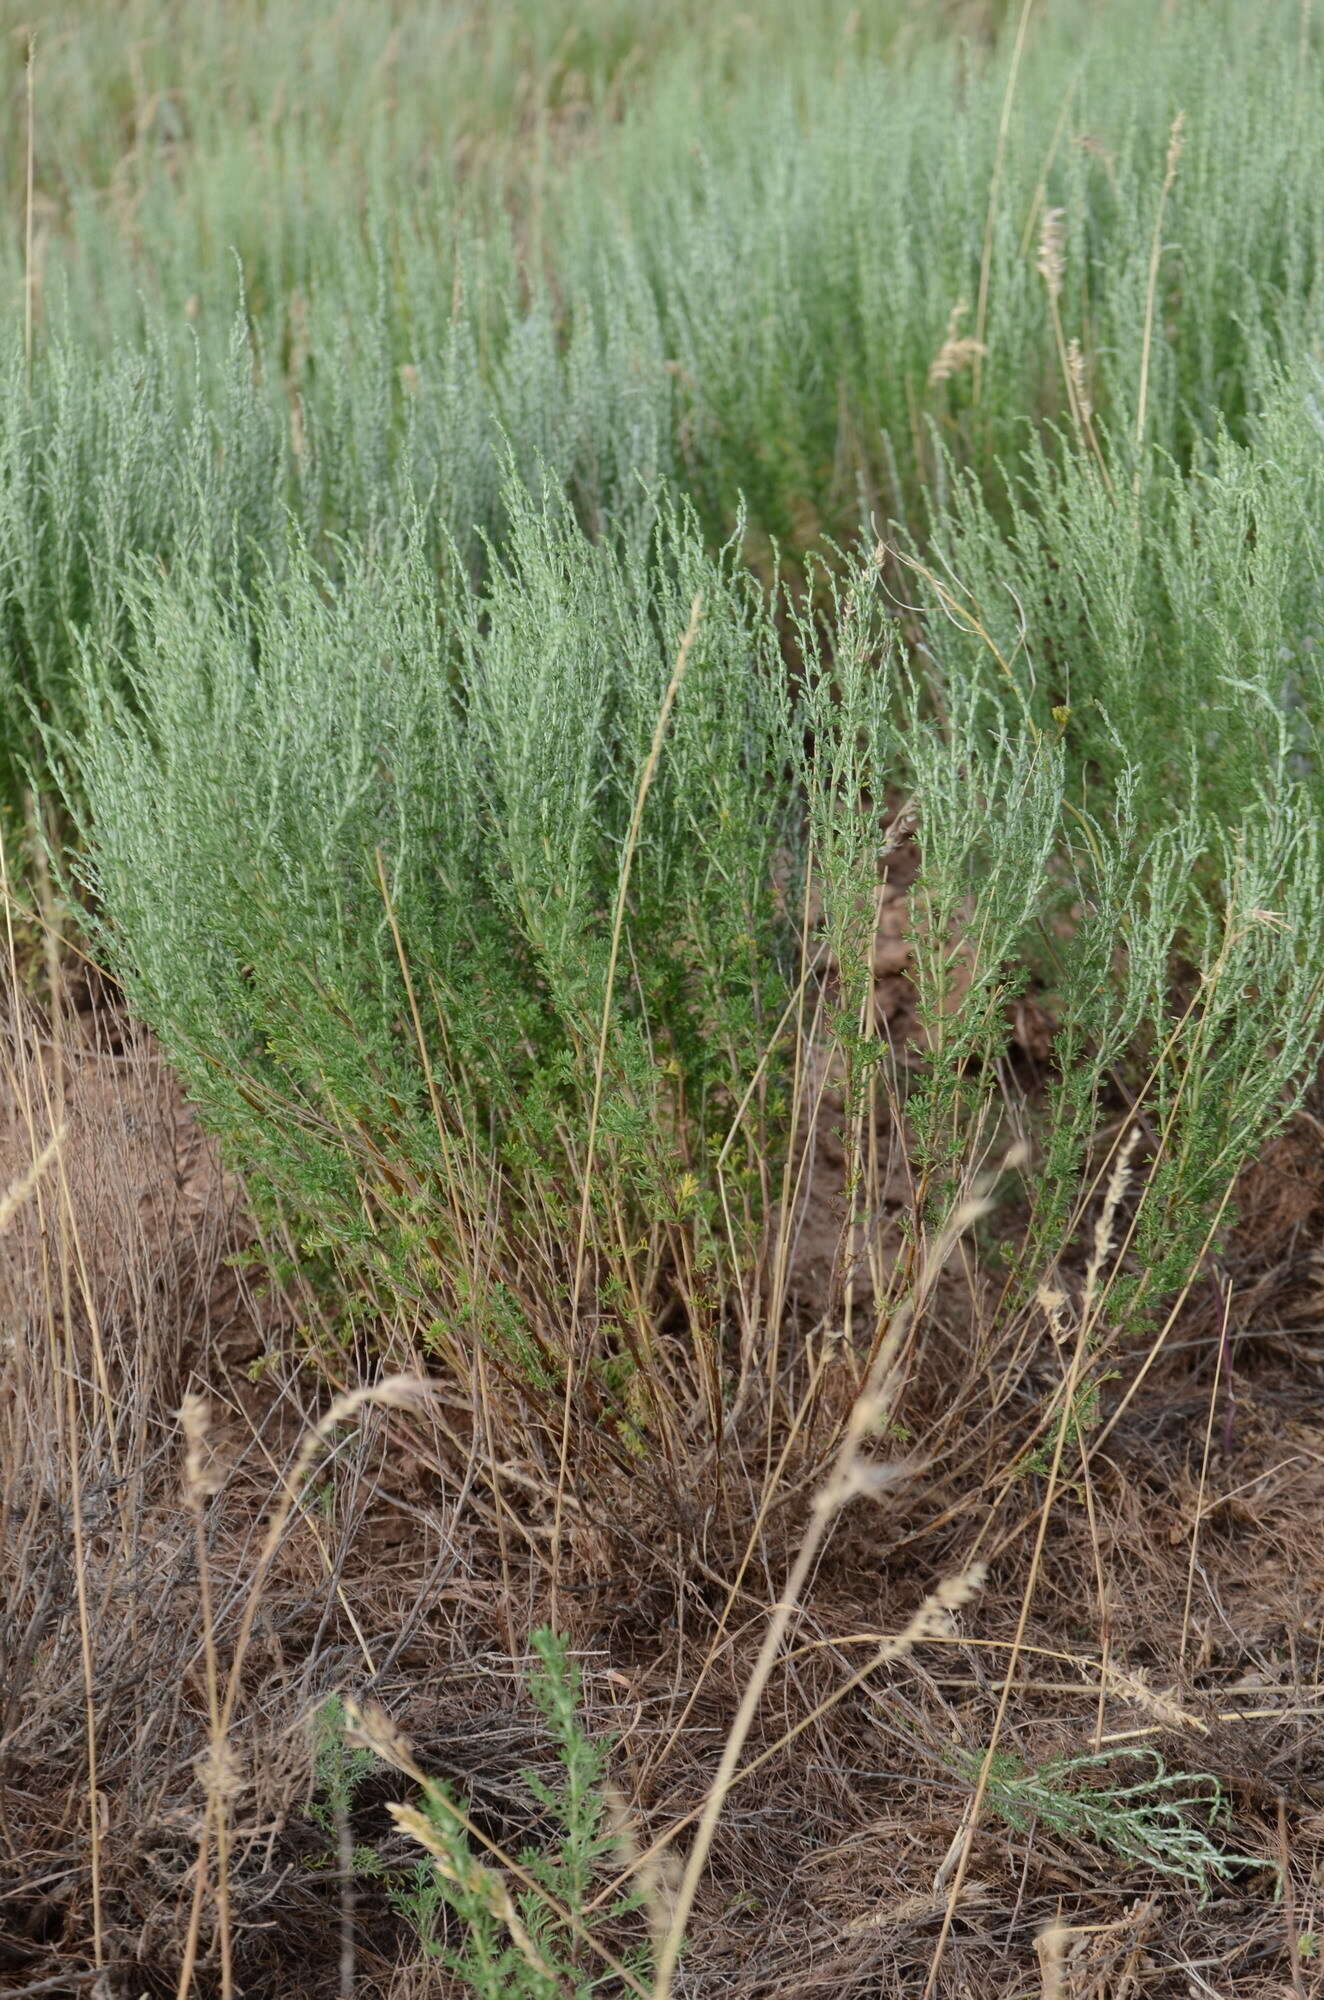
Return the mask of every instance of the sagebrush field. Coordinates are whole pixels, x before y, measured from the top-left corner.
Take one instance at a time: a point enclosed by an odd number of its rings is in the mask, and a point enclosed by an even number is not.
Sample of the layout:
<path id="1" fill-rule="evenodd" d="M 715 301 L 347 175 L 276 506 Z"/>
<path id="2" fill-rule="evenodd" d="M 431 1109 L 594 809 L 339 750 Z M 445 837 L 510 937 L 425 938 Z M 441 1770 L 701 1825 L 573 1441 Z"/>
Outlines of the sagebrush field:
<path id="1" fill-rule="evenodd" d="M 37 0 L 3 11 L 0 403 L 0 1992 L 133 2000 L 622 1999 L 1318 2000 L 1324 1983 L 1324 30 L 1309 0 L 183 0 Z"/>

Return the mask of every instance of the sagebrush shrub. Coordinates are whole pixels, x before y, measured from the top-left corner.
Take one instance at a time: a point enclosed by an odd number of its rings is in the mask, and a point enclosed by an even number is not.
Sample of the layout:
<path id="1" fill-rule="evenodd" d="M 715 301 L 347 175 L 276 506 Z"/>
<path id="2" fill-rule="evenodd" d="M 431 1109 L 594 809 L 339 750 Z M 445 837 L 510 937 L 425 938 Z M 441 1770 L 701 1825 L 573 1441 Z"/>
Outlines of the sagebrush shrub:
<path id="1" fill-rule="evenodd" d="M 656 1313 L 678 1286 L 693 1325 L 716 1320 L 736 1271 L 757 1267 L 780 1162 L 794 1144 L 794 994 L 821 990 L 820 1031 L 845 1064 L 847 1098 L 876 1061 L 869 969 L 887 814 L 905 797 L 917 821 L 920 869 L 908 903 L 919 1037 L 893 1087 L 934 1215 L 1005 1119 L 1010 1005 L 1033 975 L 1057 1029 L 1030 1246 L 1052 1252 L 1082 1191 L 1092 1137 L 1117 1091 L 1150 1120 L 1146 1194 L 1135 1221 L 1136 1293 L 1154 1299 L 1181 1282 L 1221 1192 L 1289 1105 L 1310 1061 L 1324 973 L 1311 911 L 1320 875 L 1312 788 L 1286 751 L 1253 791 L 1228 793 L 1220 755 L 1204 780 L 1193 725 L 1184 794 L 1151 783 L 1170 740 L 1125 686 L 1114 718 L 1100 687 L 1084 723 L 1110 746 L 1110 762 L 1072 752 L 1075 705 L 1043 708 L 1033 631 L 1010 659 L 970 620 L 930 618 L 927 671 L 902 662 L 883 568 L 873 555 L 824 583 L 814 610 L 766 599 L 728 550 L 710 556 L 693 512 L 660 496 L 594 543 L 552 486 L 535 502 L 517 478 L 507 488 L 510 534 L 476 586 L 454 550 L 438 578 L 418 524 L 381 549 L 347 549 L 332 580 L 292 535 L 283 571 L 237 594 L 228 568 L 140 569 L 125 593 L 130 634 L 119 654 L 86 648 L 80 697 L 89 716 L 79 767 L 90 810 L 87 879 L 101 942 L 205 1110 L 312 1255 L 326 1252 L 377 1287 L 410 1300 L 444 1343 L 469 1328 L 545 1388 L 558 1381 L 569 1326 L 590 1297 L 614 1392 L 652 1367 Z M 1226 677 L 1228 727 L 1258 730 L 1264 702 L 1252 679 Z M 651 749 L 679 660 L 684 670 L 654 766 Z"/>

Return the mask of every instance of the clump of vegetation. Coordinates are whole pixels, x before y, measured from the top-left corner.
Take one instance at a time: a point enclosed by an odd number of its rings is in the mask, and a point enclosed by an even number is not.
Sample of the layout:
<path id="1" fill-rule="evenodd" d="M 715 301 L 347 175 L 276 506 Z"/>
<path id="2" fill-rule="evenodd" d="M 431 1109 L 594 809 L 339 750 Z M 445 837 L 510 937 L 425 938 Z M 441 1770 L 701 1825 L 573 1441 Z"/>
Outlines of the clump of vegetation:
<path id="1" fill-rule="evenodd" d="M 1228 1855 L 1211 1837 L 1207 1828 L 1226 1816 L 1226 1802 L 1218 1780 L 1207 1774 L 1169 1773 L 1155 1752 L 1130 1745 L 1106 1754 L 1063 1758 L 1028 1770 L 1012 1752 L 995 1752 L 987 1776 L 987 1798 L 992 1809 L 1014 1830 L 1027 1833 L 1036 1822 L 1063 1838 L 1098 1842 L 1130 1865 L 1184 1882 L 1206 1902 L 1216 1885 L 1227 1880 L 1233 1867 L 1255 1865 L 1252 1859 Z M 1095 1776 L 1128 1759 L 1150 1767 L 1130 1784 L 1096 1782 Z M 968 1761 L 967 1772 L 973 1783 L 983 1760 L 977 1757 Z"/>
<path id="2" fill-rule="evenodd" d="M 316 1714 L 317 1753 L 312 1817 L 328 1831 L 345 1822 L 360 1784 L 379 1760 L 417 1781 L 418 1801 L 388 1807 L 396 1826 L 428 1856 L 409 1871 L 390 1871 L 373 1848 L 350 1850 L 354 1872 L 389 1882 L 390 1901 L 414 1929 L 425 1958 L 438 1960 L 481 2000 L 552 2000 L 570 1990 L 582 1997 L 600 1989 L 604 1974 L 623 1978 L 629 1991 L 644 1993 L 652 1955 L 646 1943 L 619 1960 L 601 1940 L 640 1907 L 639 1895 L 594 1897 L 600 1876 L 623 1858 L 619 1834 L 613 1829 L 607 1790 L 607 1744 L 591 1741 L 578 1719 L 579 1678 L 562 1639 L 542 1629 L 530 1638 L 535 1660 L 528 1687 L 554 1745 L 560 1776 L 551 1784 L 532 1772 L 524 1773 L 525 1790 L 547 1825 L 544 1841 L 493 1868 L 475 1849 L 473 1822 L 444 1785 L 420 1772 L 403 1737 L 380 1712 L 331 1698 Z M 446 1941 L 454 1931 L 445 1912 L 458 1924 L 459 1943 Z"/>
<path id="3" fill-rule="evenodd" d="M 867 992 L 889 798 L 906 798 L 921 856 L 909 914 L 917 1026 L 908 1069 L 887 1082 L 895 1116 L 909 1125 L 931 1227 L 1005 1114 L 1008 1015 L 1037 962 L 1057 1030 L 1028 1249 L 1037 1265 L 1069 1228 L 1105 1098 L 1121 1074 L 1154 1131 L 1118 1310 L 1143 1312 L 1181 1286 L 1232 1176 L 1284 1116 L 1307 1074 L 1324 984 L 1310 913 L 1320 892 L 1315 774 L 1294 747 L 1314 705 L 1305 691 L 1288 727 L 1246 651 L 1182 746 L 1152 703 L 1087 693 L 1082 751 L 1036 685 L 1054 640 L 1026 633 L 1014 658 L 946 585 L 928 673 L 902 659 L 878 558 L 823 576 L 822 611 L 764 597 L 727 552 L 709 556 L 693 512 L 659 495 L 607 541 L 591 542 L 553 488 L 533 501 L 515 484 L 506 544 L 476 587 L 454 551 L 438 581 L 419 530 L 351 555 L 335 582 L 295 543 L 283 574 L 238 597 L 203 564 L 125 585 L 132 638 L 121 652 L 85 651 L 81 689 L 90 907 L 109 960 L 260 1191 L 290 1219 L 305 1255 L 331 1254 L 372 1309 L 403 1296 L 426 1317 L 439 1352 L 474 1337 L 545 1393 L 562 1388 L 567 1328 L 592 1311 L 595 1389 L 624 1436 L 666 1429 L 658 1311 L 678 1293 L 694 1345 L 678 1366 L 717 1416 L 727 1396 L 707 1343 L 743 1273 L 757 1268 L 805 1100 L 798 1010 L 817 989 L 826 1044 L 862 1079 L 880 1053 Z M 1187 788 L 1153 789 L 1153 742 L 1172 746 Z M 1223 756 L 1226 737 L 1261 743 L 1259 782 Z M 1255 545 L 1272 562 L 1272 518 Z"/>
<path id="4" fill-rule="evenodd" d="M 1156 456 L 1187 470 L 1229 436 L 1253 445 L 1275 372 L 1310 352 L 1324 162 L 1297 3 L 1169 12 L 1073 4 L 1041 10 L 1011 71 L 1012 43 L 985 55 L 890 5 L 861 10 L 822 0 L 810 35 L 782 2 L 733 19 L 686 4 L 658 23 L 635 6 L 504 10 L 503 25 L 409 7 L 384 35 L 372 10 L 342 12 L 310 77 L 287 9 L 236 39 L 190 13 L 158 36 L 156 7 L 142 0 L 140 39 L 100 8 L 68 34 L 37 30 L 32 204 L 16 148 L 3 254 L 34 312 L 10 328 L 0 440 L 0 566 L 9 584 L 0 690 L 7 726 L 0 795 L 19 819 L 27 764 L 46 764 L 30 711 L 78 731 L 70 685 L 80 631 L 105 644 L 122 637 L 125 554 L 191 563 L 193 550 L 232 552 L 240 575 L 284 562 L 286 506 L 323 562 L 420 509 L 433 551 L 453 538 L 474 566 L 509 527 L 505 458 L 536 488 L 545 465 L 595 531 L 660 478 L 683 484 L 715 545 L 746 515 L 749 552 L 766 568 L 772 542 L 795 553 L 946 507 L 957 467 L 978 477 L 1002 542 L 1009 510 L 1001 470 L 1036 448 L 1063 462 L 1054 422 L 1105 502 Z M 1114 61 L 1128 33 L 1147 40 L 1143 85 Z M 24 102 L 23 37 L 6 43 L 11 103 Z M 473 121 L 491 121 L 476 156 L 462 136 Z M 117 130 L 127 146 L 116 178 L 105 150 Z M 1185 143 L 1166 171 L 1177 110 Z M 207 89 L 222 62 L 225 105 Z"/>

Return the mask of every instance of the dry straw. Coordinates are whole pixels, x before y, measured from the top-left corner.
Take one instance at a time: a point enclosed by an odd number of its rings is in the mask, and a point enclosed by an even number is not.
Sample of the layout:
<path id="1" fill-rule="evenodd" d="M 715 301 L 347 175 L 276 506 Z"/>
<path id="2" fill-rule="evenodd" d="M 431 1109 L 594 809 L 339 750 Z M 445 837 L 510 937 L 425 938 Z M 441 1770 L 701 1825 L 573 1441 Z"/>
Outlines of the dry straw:
<path id="1" fill-rule="evenodd" d="M 935 386 L 972 367 L 976 359 L 987 355 L 987 346 L 981 341 L 972 337 L 962 337 L 959 331 L 961 322 L 969 309 L 967 302 L 962 299 L 954 305 L 950 313 L 943 341 L 928 371 L 928 384 Z"/>
<path id="2" fill-rule="evenodd" d="M 1049 207 L 1042 218 L 1040 237 L 1036 259 L 1036 269 L 1044 280 L 1050 299 L 1056 302 L 1060 296 L 1065 274 L 1065 210 L 1060 207 Z"/>
<path id="3" fill-rule="evenodd" d="M 1066 273 L 1066 212 L 1059 206 L 1044 210 L 1035 265 L 1044 282 L 1053 334 L 1072 424 L 1080 443 L 1092 453 L 1109 493 L 1113 490 L 1110 472 L 1093 427 L 1093 400 L 1088 386 L 1086 360 L 1078 336 L 1066 340 L 1061 303 Z"/>
<path id="4" fill-rule="evenodd" d="M 542 1976 L 554 1980 L 555 1973 L 540 1953 L 519 1917 L 509 1892 L 500 1876 L 471 1857 L 460 1861 L 442 1839 L 425 1813 L 414 1807 L 392 1802 L 387 1809 L 398 1828 L 427 1852 L 438 1874 L 459 1887 L 469 1896 L 482 1901 L 493 1916 L 502 1923 L 528 1964 Z"/>
<path id="5" fill-rule="evenodd" d="M 1138 497 L 1141 481 L 1141 454 L 1146 436 L 1152 344 L 1158 280 L 1162 249 L 1162 232 L 1167 202 L 1174 184 L 1184 142 L 1185 111 L 1179 111 L 1171 125 L 1163 178 L 1151 245 L 1142 340 L 1135 438 L 1136 464 L 1133 479 L 1133 494 Z"/>
<path id="6" fill-rule="evenodd" d="M 28 1169 L 11 1183 L 4 1195 L 0 1197 L 0 1234 L 6 1229 L 19 1211 L 32 1196 L 49 1168 L 57 1162 L 66 1133 L 63 1122 Z"/>
<path id="7" fill-rule="evenodd" d="M 551 1560 L 551 1621 L 557 1622 L 565 1490 L 567 1484 L 581 1304 L 583 1296 L 596 1155 L 617 973 L 619 966 L 631 872 L 641 830 L 645 806 L 660 760 L 670 718 L 698 632 L 703 611 L 702 596 L 696 593 L 659 711 L 650 746 L 640 776 L 622 854 L 615 904 L 590 1107 L 574 1258 Z"/>
<path id="8" fill-rule="evenodd" d="M 982 1759 L 944 1915 L 924 1989 L 924 2000 L 932 1996 L 972 1853 L 973 1844 L 1020 1665 L 1050 1521 L 1057 1494 L 1072 1412 L 1085 1370 L 1099 1302 L 1104 1293 L 1103 1270 L 1116 1245 L 1118 1217 L 1130 1183 L 1131 1163 L 1141 1132 L 1133 1126 L 1117 1148 L 1101 1210 L 1096 1223 L 1076 1339 L 1063 1384 L 1051 1462 L 1018 1617 L 987 1748 Z"/>
<path id="9" fill-rule="evenodd" d="M 683 1939 L 725 1800 L 736 1778 L 740 1758 L 767 1685 L 829 1530 L 846 1504 L 860 1492 L 877 1493 L 880 1483 L 879 1469 L 869 1465 L 864 1456 L 865 1441 L 889 1418 L 905 1338 L 960 1238 L 988 1208 L 987 1200 L 971 1199 L 956 1209 L 918 1273 L 911 1297 L 897 1309 L 878 1343 L 865 1382 L 851 1409 L 834 1462 L 817 1495 L 781 1600 L 773 1607 L 764 1638 L 715 1773 L 676 1897 L 671 1924 L 659 1956 L 654 2000 L 669 2000 Z M 911 1621 L 918 1636 L 931 1629 L 949 1630 L 951 1612 L 979 1587 L 983 1573 L 969 1570 L 941 1587 Z M 903 1633 L 897 1643 L 903 1651 L 918 1640 Z M 893 1480 L 899 1475 L 889 1468 L 880 1478 Z"/>
<path id="10" fill-rule="evenodd" d="M 982 248 L 974 337 L 981 345 L 981 351 L 973 357 L 974 380 L 973 395 L 977 403 L 980 395 L 982 347 L 986 332 L 995 224 L 1011 116 L 1030 17 L 1035 0 L 1023 0 L 1018 23 L 1001 110 L 990 182 Z"/>
<path id="11" fill-rule="evenodd" d="M 24 244 L 25 250 L 24 299 L 24 345 L 26 374 L 29 390 L 32 384 L 35 301 L 37 277 L 34 255 L 35 169 L 35 35 L 30 31 L 28 36 L 26 90 L 27 128 L 26 135 Z"/>
<path id="12" fill-rule="evenodd" d="M 184 1496 L 193 1519 L 199 1574 L 208 1706 L 208 1748 L 197 1769 L 207 1798 L 195 1871 L 193 1899 L 177 1988 L 177 2000 L 184 2000 L 192 1987 L 214 1841 L 217 1859 L 216 1906 L 224 2000 L 234 1991 L 228 1886 L 229 1810 L 239 1784 L 239 1768 L 229 1737 L 259 1603 L 273 1559 L 306 1480 L 335 1429 L 371 1406 L 408 1411 L 419 1410 L 432 1393 L 428 1384 L 418 1378 L 399 1376 L 336 1397 L 320 1421 L 306 1433 L 283 1485 L 249 1582 L 223 1695 L 217 1650 L 204 1511 L 206 1500 L 218 1485 L 209 1445 L 209 1413 L 205 1398 L 190 1392 L 179 1413 L 185 1440 Z"/>

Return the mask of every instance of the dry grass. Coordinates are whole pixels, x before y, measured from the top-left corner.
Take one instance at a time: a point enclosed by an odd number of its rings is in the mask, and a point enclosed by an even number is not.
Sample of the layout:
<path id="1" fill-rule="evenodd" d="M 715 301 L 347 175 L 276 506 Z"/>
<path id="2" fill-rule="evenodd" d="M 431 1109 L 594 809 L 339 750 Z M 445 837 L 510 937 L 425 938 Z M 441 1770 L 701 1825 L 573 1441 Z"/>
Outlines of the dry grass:
<path id="1" fill-rule="evenodd" d="M 1117 1344 L 1106 1319 L 1109 1275 L 1139 1195 L 1124 1161 L 1047 1295 L 1014 1312 L 980 1273 L 959 1217 L 893 1299 L 856 1272 L 853 1305 L 882 1329 L 869 1368 L 811 1299 L 796 1228 L 812 1198 L 830 1212 L 843 1161 L 828 1148 L 801 1147 L 767 1261 L 784 1318 L 715 1452 L 703 1423 L 674 1427 L 670 1463 L 622 1463 L 492 1376 L 434 1378 L 422 1399 L 386 1378 L 421 1371 L 410 1329 L 385 1327 L 359 1379 L 317 1356 L 316 1301 L 259 1292 L 233 1257 L 252 1240 L 236 1195 L 150 1049 L 93 981 L 71 986 L 56 962 L 55 1006 L 24 1000 L 13 977 L 5 1025 L 4 1448 L 0 1977 L 10 1991 L 407 1995 L 452 1991 L 371 1880 L 349 1882 L 310 1818 L 310 1713 L 332 1689 L 375 1704 L 411 1739 L 418 1766 L 453 1783 L 482 1839 L 508 1856 L 539 1834 L 516 1773 L 551 1754 L 527 1692 L 524 1636 L 556 1603 L 582 1670 L 588 1723 L 611 1734 L 625 1874 L 661 1884 L 688 1941 L 675 1992 L 759 1996 L 829 1993 L 1257 1994 L 1318 1990 L 1309 1939 L 1321 1921 L 1324 1588 L 1314 1527 L 1324 1495 L 1315 1227 L 1324 1191 L 1309 1113 L 1252 1173 L 1225 1270 L 1194 1285 L 1149 1351 Z M 1209 1906 L 1039 1825 L 1020 1833 L 980 1806 L 953 1753 L 988 1770 L 998 1748 L 1029 1765 L 1140 1742 L 1160 1748 L 1168 1767 L 1216 1773 L 1234 1808 L 1222 1845 L 1262 1861 L 1219 1885 Z M 398 1781 L 385 1772 L 358 1796 L 352 1836 L 404 1866 L 411 1841 L 385 1810 Z M 1061 1419 L 1086 1356 L 1108 1360 L 1099 1423 L 1078 1437 Z M 904 1161 L 878 1143 L 862 1148 L 903 1208 Z M 1039 1438 L 1049 1476 L 1018 1471 Z M 844 1296 L 849 1244 L 822 1303 Z M 803 1086 L 809 1127 L 827 1086 Z"/>

